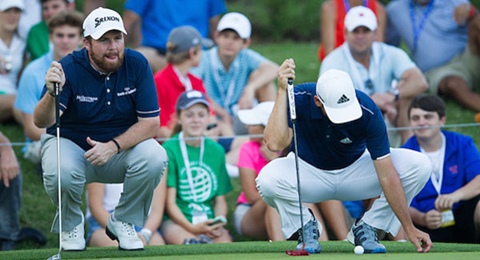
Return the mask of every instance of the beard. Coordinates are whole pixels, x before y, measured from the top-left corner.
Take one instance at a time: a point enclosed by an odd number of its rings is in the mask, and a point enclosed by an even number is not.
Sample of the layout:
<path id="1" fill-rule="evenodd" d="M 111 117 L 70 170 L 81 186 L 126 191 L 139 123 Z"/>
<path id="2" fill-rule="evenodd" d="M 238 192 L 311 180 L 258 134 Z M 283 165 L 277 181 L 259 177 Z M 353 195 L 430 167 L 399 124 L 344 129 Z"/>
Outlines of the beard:
<path id="1" fill-rule="evenodd" d="M 107 73 L 114 72 L 118 70 L 122 64 L 124 59 L 124 52 L 116 52 L 118 51 L 112 52 L 108 52 L 102 55 L 100 55 L 90 50 L 89 54 L 90 60 L 103 72 Z M 115 62 L 110 61 L 106 58 L 109 56 L 117 56 L 118 60 Z"/>

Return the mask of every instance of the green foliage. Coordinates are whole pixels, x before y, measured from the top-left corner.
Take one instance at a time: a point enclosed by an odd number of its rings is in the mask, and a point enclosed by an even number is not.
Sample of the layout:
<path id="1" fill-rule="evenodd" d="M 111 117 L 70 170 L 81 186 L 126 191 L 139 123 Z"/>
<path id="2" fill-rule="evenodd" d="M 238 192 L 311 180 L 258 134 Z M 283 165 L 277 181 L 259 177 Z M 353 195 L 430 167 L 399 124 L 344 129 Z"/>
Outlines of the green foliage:
<path id="1" fill-rule="evenodd" d="M 303 41 L 313 41 L 318 42 L 320 38 L 320 14 L 321 6 L 324 1 L 306 0 L 284 0 L 280 1 L 276 0 L 264 0 L 260 1 L 248 0 L 227 0 L 227 7 L 229 12 L 234 11 L 243 13 L 250 19 L 253 28 L 252 33 L 252 37 L 257 40 L 272 42 L 280 40 Z M 480 0 L 470 0 L 476 7 L 480 7 Z M 391 1 L 389 0 L 380 0 L 385 6 Z"/>
<path id="2" fill-rule="evenodd" d="M 250 20 L 252 24 L 252 34 L 253 38 L 260 39 L 264 41 L 275 41 L 288 39 L 297 41 L 301 41 L 319 39 L 319 14 L 321 3 L 320 1 L 309 1 L 287 0 L 280 1 L 276 0 L 269 0 L 255 1 L 251 0 L 235 1 L 227 1 L 227 7 L 229 12 L 235 11 L 245 14 Z"/>

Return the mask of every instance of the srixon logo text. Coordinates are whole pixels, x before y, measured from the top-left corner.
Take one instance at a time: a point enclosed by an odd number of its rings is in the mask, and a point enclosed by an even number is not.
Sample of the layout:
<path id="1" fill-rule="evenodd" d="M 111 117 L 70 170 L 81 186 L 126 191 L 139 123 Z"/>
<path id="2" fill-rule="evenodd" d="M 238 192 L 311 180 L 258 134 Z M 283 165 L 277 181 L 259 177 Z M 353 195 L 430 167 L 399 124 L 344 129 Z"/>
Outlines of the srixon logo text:
<path id="1" fill-rule="evenodd" d="M 95 28 L 99 26 L 101 23 L 109 21 L 114 21 L 118 22 L 120 21 L 118 17 L 112 16 L 108 16 L 104 17 L 97 17 L 95 20 Z"/>

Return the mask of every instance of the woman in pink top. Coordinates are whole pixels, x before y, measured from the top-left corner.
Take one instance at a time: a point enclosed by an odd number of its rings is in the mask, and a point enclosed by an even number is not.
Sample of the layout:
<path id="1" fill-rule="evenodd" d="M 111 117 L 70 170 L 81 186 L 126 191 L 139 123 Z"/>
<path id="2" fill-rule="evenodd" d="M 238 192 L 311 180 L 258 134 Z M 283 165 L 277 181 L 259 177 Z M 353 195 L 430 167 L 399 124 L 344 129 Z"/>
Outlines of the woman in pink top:
<path id="1" fill-rule="evenodd" d="M 278 157 L 280 154 L 269 151 L 263 141 L 263 131 L 273 108 L 274 102 L 262 102 L 252 109 L 238 111 L 239 118 L 246 126 L 250 136 L 250 141 L 243 143 L 240 149 L 238 161 L 239 175 L 242 191 L 237 201 L 237 205 L 234 214 L 234 224 L 236 232 L 240 235 L 262 240 L 267 239 L 274 241 L 285 240 L 281 231 L 280 225 L 280 218 L 278 212 L 263 201 L 257 189 L 255 180 L 261 169 L 270 161 Z M 323 226 L 323 221 L 317 208 L 313 204 L 312 207 L 315 215 Z M 328 240 L 326 232 L 323 232 L 319 240 Z"/>

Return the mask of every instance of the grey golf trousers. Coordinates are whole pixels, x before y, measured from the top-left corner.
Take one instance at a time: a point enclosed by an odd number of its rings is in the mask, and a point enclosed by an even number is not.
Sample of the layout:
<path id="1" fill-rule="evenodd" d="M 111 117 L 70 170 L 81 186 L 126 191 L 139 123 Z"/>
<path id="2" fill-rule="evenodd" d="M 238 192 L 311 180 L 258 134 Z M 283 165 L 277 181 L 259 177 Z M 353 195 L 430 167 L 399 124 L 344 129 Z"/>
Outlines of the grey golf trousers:
<path id="1" fill-rule="evenodd" d="M 154 190 L 158 185 L 166 167 L 168 159 L 166 152 L 160 144 L 153 139 L 146 140 L 127 150 L 113 156 L 104 166 L 94 166 L 84 158 L 85 151 L 71 140 L 64 138 L 60 138 L 60 161 L 62 213 L 62 232 L 71 230 L 82 222 L 84 217 L 81 206 L 85 185 L 92 182 L 109 183 L 124 183 L 124 188 L 119 203 L 116 207 L 114 213 L 117 220 L 133 224 L 137 226 L 143 226 L 148 216 Z M 41 136 L 42 148 L 42 160 L 44 187 L 48 195 L 54 204 L 58 206 L 57 148 L 56 136 L 45 134 Z M 59 232 L 58 221 L 58 210 L 51 228 L 52 232 Z"/>

